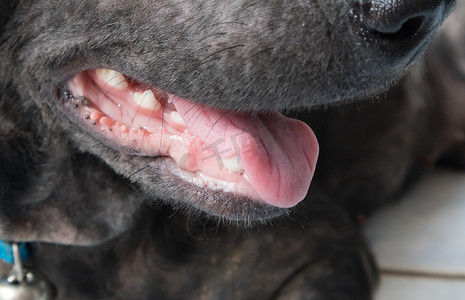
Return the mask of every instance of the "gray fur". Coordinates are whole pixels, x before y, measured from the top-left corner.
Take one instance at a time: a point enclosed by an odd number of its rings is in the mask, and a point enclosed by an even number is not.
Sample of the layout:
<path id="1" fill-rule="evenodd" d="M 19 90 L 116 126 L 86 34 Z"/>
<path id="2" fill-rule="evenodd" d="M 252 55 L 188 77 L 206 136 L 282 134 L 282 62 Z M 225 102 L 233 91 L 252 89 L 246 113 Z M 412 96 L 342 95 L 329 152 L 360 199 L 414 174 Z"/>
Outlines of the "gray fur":
<path id="1" fill-rule="evenodd" d="M 34 242 L 34 256 L 25 263 L 40 268 L 56 285 L 61 299 L 369 299 L 377 277 L 373 261 L 353 218 L 359 212 L 368 213 L 394 195 L 416 170 L 416 159 L 425 153 L 413 149 L 414 141 L 423 140 L 424 131 L 403 135 L 405 128 L 419 128 L 428 123 L 429 113 L 411 119 L 410 96 L 392 97 L 403 87 L 398 87 L 384 97 L 396 99 L 362 116 L 380 116 L 396 120 L 398 128 L 367 127 L 363 118 L 355 112 L 346 118 L 334 117 L 338 109 L 300 114 L 322 135 L 322 167 L 308 197 L 301 205 L 290 211 L 259 205 L 244 206 L 247 199 L 224 193 L 211 193 L 188 186 L 168 173 L 166 159 L 132 156 L 108 147 L 74 123 L 58 108 L 59 94 L 68 79 L 85 69 L 103 67 L 114 69 L 167 91 L 210 106 L 256 113 L 270 108 L 285 109 L 308 108 L 366 98 L 387 88 L 419 57 L 451 7 L 451 0 L 422 43 L 406 54 L 398 55 L 383 42 L 360 39 L 360 25 L 351 19 L 350 1 L 324 0 L 272 1 L 193 1 L 179 0 L 129 1 L 10 0 L 0 3 L 0 223 L 0 239 Z M 378 166 L 377 152 L 363 147 L 353 150 L 343 137 L 350 125 L 354 134 L 360 132 L 360 138 L 378 136 L 383 130 L 398 133 L 405 142 L 394 149 L 389 157 L 399 168 L 394 181 L 392 171 Z M 347 168 L 340 173 L 339 155 L 332 147 L 338 147 L 356 162 L 363 161 L 369 166 Z M 365 192 L 367 175 L 371 177 L 378 188 Z M 262 224 L 244 231 L 242 225 Z M 283 213 L 281 220 L 266 221 Z M 378 146 L 392 141 L 380 138 Z M 361 178 L 347 184 L 346 178 Z M 431 148 L 437 142 L 426 139 Z"/>

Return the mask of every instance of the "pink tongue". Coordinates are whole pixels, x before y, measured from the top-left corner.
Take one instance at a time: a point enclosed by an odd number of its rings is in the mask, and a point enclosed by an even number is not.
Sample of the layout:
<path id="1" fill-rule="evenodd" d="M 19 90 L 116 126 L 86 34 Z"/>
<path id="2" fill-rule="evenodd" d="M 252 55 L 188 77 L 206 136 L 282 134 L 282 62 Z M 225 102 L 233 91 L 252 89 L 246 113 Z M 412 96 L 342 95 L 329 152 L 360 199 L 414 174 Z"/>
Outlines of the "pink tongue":
<path id="1" fill-rule="evenodd" d="M 206 145 L 223 158 L 231 158 L 235 156 L 241 162 L 246 175 L 251 185 L 267 204 L 279 207 L 292 207 L 302 200 L 308 191 L 315 167 L 318 155 L 318 143 L 312 130 L 303 122 L 288 118 L 277 112 L 273 112 L 253 117 L 243 114 L 235 114 L 215 109 L 208 108 L 190 101 L 172 96 L 172 100 L 176 109 L 186 122 L 190 131 L 202 140 Z"/>

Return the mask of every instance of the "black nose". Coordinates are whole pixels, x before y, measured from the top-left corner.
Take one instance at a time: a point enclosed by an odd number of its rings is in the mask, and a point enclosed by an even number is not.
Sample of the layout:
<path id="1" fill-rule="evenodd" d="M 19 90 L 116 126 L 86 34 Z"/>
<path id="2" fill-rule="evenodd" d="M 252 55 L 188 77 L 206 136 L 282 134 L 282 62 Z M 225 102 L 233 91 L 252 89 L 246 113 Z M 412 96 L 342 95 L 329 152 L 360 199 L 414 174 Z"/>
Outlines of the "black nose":
<path id="1" fill-rule="evenodd" d="M 398 40 L 415 39 L 420 40 L 433 31 L 437 29 L 444 19 L 450 12 L 454 6 L 456 0 L 353 0 L 352 8 L 352 12 L 357 20 L 357 23 L 364 27 L 358 30 L 365 31 L 365 35 L 371 33 L 377 34 L 377 38 L 389 40 Z"/>

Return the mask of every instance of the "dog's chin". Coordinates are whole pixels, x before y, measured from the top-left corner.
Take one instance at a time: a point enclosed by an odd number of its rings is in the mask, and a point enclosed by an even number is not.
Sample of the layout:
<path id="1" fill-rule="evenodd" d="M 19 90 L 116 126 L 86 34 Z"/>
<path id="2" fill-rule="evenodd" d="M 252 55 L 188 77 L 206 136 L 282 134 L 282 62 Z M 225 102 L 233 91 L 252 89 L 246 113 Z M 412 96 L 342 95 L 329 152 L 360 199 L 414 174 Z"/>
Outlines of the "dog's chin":
<path id="1" fill-rule="evenodd" d="M 304 199 L 310 186 L 318 155 L 318 143 L 311 129 L 303 122 L 286 117 L 276 110 L 271 109 L 261 112 L 236 112 L 208 107 L 164 92 L 156 88 L 109 69 L 92 69 L 83 71 L 62 85 L 59 91 L 59 107 L 68 118 L 101 143 L 112 154 L 107 158 L 101 153 L 95 153 L 103 159 L 118 173 L 136 184 L 154 203 L 163 201 L 181 209 L 194 208 L 222 219 L 252 222 L 256 220 L 264 221 L 281 215 Z"/>

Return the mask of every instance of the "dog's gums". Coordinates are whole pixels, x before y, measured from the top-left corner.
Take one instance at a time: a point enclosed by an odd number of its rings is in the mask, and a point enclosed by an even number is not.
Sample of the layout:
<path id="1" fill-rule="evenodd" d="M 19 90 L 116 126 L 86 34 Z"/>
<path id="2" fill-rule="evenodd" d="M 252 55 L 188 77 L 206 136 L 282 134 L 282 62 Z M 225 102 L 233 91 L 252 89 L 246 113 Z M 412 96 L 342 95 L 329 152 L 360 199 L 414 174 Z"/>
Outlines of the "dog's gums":
<path id="1" fill-rule="evenodd" d="M 62 107 L 70 118 L 108 146 L 127 154 L 153 157 L 166 156 L 174 160 L 179 168 L 173 168 L 172 172 L 183 180 L 198 187 L 229 192 L 263 203 L 279 207 L 293 207 L 305 197 L 313 175 L 318 154 L 318 144 L 312 130 L 303 122 L 285 117 L 277 111 L 269 111 L 254 115 L 243 113 L 236 113 L 207 107 L 163 92 L 115 71 L 106 69 L 94 69 L 81 72 L 69 81 L 65 90 L 61 93 Z"/>

